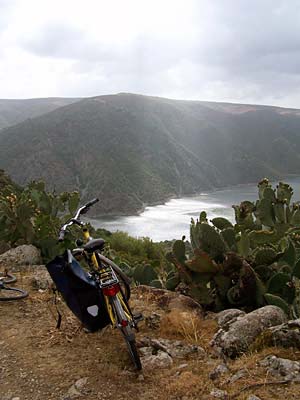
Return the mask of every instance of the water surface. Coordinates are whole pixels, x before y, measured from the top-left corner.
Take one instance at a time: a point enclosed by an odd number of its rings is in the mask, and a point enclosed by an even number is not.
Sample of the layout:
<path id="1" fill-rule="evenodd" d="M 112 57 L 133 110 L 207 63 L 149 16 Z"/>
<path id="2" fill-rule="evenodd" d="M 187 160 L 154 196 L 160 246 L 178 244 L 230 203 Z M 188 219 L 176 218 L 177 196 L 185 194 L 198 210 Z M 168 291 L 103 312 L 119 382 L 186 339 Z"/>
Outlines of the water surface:
<path id="1" fill-rule="evenodd" d="M 189 228 L 191 218 L 197 219 L 201 211 L 205 211 L 210 219 L 221 216 L 225 217 L 234 222 L 234 212 L 232 208 L 232 204 L 240 204 L 240 202 L 246 200 L 255 201 L 258 197 L 257 185 L 240 185 L 231 188 L 208 193 L 204 193 L 193 197 L 185 197 L 171 200 L 162 205 L 147 207 L 144 212 L 137 216 L 129 216 L 115 217 L 96 219 L 89 219 L 96 228 L 104 228 L 110 231 L 124 231 L 135 237 L 149 237 L 155 241 L 179 239 L 184 235 L 189 239 Z M 293 187 L 294 191 L 293 201 L 300 200 L 300 177 L 283 180 L 288 183 Z"/>

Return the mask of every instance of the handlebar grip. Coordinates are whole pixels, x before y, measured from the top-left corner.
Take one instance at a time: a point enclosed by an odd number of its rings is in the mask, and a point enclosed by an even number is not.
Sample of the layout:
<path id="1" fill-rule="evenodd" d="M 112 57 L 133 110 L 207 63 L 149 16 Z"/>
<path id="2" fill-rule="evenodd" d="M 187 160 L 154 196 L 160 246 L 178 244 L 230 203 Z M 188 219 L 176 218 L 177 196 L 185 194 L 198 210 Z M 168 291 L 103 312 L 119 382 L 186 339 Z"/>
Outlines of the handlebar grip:
<path id="1" fill-rule="evenodd" d="M 86 204 L 86 207 L 90 207 L 99 201 L 99 200 L 100 199 L 96 198 L 92 200 Z"/>
<path id="2" fill-rule="evenodd" d="M 65 235 L 65 231 L 62 231 L 62 229 L 59 233 L 58 241 L 61 242 L 64 240 Z"/>

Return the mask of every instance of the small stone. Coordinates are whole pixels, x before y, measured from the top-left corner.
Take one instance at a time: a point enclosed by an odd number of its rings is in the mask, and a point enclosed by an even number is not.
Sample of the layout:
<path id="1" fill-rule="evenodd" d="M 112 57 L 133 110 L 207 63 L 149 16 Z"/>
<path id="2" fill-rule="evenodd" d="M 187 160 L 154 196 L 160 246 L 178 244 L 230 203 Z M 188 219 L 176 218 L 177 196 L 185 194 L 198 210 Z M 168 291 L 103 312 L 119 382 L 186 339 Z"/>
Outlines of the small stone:
<path id="1" fill-rule="evenodd" d="M 88 378 L 86 376 L 85 378 L 81 378 L 76 381 L 69 389 L 65 396 L 63 396 L 63 400 L 71 400 L 79 397 L 83 395 L 82 394 L 81 392 L 84 388 L 84 387 L 87 383 Z"/>
<path id="2" fill-rule="evenodd" d="M 223 400 L 227 400 L 228 398 L 228 393 L 226 391 L 215 388 L 210 392 L 210 395 L 216 398 Z"/>
<path id="3" fill-rule="evenodd" d="M 181 364 L 176 368 L 179 370 L 181 370 L 189 366 L 187 365 L 189 364 Z"/>
<path id="4" fill-rule="evenodd" d="M 158 354 L 140 358 L 144 369 L 162 368 L 169 368 L 173 363 L 172 357 L 168 354 L 164 352 L 159 350 L 157 353 Z"/>
<path id="5" fill-rule="evenodd" d="M 209 377 L 211 380 L 215 380 L 225 373 L 229 372 L 229 371 L 228 367 L 224 364 L 221 364 L 219 365 L 209 373 Z"/>
<path id="6" fill-rule="evenodd" d="M 86 386 L 88 379 L 87 377 L 83 377 L 85 378 L 80 378 L 80 379 L 76 381 L 74 385 L 77 390 L 81 390 Z"/>
<path id="7" fill-rule="evenodd" d="M 161 315 L 155 312 L 152 312 L 152 314 L 146 317 L 145 318 L 145 323 L 147 327 L 154 330 L 159 329 L 161 321 Z"/>
<path id="8" fill-rule="evenodd" d="M 242 378 L 247 374 L 247 371 L 244 369 L 240 369 L 242 370 L 237 371 L 233 376 L 228 379 L 228 383 L 233 383 Z"/>
<path id="9" fill-rule="evenodd" d="M 270 355 L 263 359 L 260 363 L 260 365 L 268 368 L 268 372 L 272 375 L 282 377 L 288 381 L 293 381 L 300 382 L 300 362 L 287 359 L 280 358 L 274 355 Z"/>
<path id="10" fill-rule="evenodd" d="M 262 400 L 260 398 L 255 395 L 251 395 L 247 397 L 247 400 Z"/>
<path id="11" fill-rule="evenodd" d="M 158 338 L 160 339 L 152 339 L 149 344 L 156 350 L 160 350 L 165 352 L 169 354 L 173 358 L 184 358 L 190 354 L 197 353 L 199 358 L 204 358 L 205 354 L 204 349 L 199 346 L 194 345 L 186 344 L 181 341 L 177 340 L 173 340 Z"/>
<path id="12" fill-rule="evenodd" d="M 145 379 L 143 374 L 139 374 L 137 380 L 140 381 L 144 381 Z"/>
<path id="13" fill-rule="evenodd" d="M 72 385 L 69 389 L 66 395 L 66 396 L 63 397 L 64 400 L 74 399 L 81 396 L 82 394 L 76 389 L 74 385 Z"/>
<path id="14" fill-rule="evenodd" d="M 300 319 L 295 319 L 297 320 L 292 320 L 280 325 L 267 329 L 264 333 L 266 338 L 268 338 L 272 345 L 277 346 L 281 346 L 287 348 L 293 347 L 300 349 Z"/>

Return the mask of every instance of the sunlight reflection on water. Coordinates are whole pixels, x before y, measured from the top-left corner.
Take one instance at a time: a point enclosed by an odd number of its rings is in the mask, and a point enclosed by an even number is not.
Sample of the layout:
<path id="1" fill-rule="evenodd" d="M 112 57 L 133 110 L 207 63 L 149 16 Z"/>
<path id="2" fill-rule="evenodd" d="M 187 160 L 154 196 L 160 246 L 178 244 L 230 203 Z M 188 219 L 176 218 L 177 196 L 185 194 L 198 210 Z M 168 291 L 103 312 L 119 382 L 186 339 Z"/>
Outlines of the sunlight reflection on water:
<path id="1" fill-rule="evenodd" d="M 211 193 L 205 193 L 191 197 L 185 197 L 171 200 L 162 205 L 147 207 L 144 212 L 137 216 L 129 216 L 94 219 L 89 219 L 96 228 L 104 228 L 113 231 L 124 231 L 135 237 L 149 237 L 155 241 L 179 239 L 184 235 L 189 239 L 189 228 L 191 218 L 198 218 L 201 211 L 205 211 L 210 219 L 221 216 L 227 218 L 233 222 L 234 218 L 233 204 L 238 204 L 244 200 L 248 200 L 253 201 L 257 199 L 257 185 L 242 185 L 229 189 L 216 191 Z M 291 184 L 294 189 L 294 201 L 300 199 L 300 178 L 284 180 Z"/>

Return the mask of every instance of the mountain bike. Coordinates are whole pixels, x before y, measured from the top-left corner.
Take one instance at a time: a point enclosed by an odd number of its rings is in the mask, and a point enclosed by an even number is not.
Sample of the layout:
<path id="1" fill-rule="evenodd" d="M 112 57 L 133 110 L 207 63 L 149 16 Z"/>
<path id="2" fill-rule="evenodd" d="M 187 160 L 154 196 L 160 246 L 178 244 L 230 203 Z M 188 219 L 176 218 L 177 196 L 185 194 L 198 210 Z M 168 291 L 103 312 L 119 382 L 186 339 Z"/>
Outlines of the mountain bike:
<path id="1" fill-rule="evenodd" d="M 61 227 L 58 238 L 59 242 L 64 241 L 69 227 L 75 224 L 81 227 L 84 240 L 77 239 L 75 244 L 79 247 L 72 250 L 67 250 L 63 259 L 64 264 L 61 268 L 62 258 L 57 258 L 47 265 L 48 270 L 58 289 L 62 294 L 68 305 L 74 313 L 91 332 L 102 328 L 109 323 L 120 331 L 127 345 L 130 356 L 137 370 L 143 369 L 137 349 L 134 330 L 138 330 L 137 323 L 142 319 L 142 315 L 133 315 L 128 302 L 130 295 L 130 280 L 122 270 L 111 260 L 102 254 L 105 244 L 104 239 L 93 239 L 90 235 L 88 228 L 80 219 L 81 215 L 86 213 L 99 199 L 94 199 L 78 209 L 73 217 Z M 76 262 L 84 259 L 88 268 L 88 273 Z"/>
<path id="2" fill-rule="evenodd" d="M 22 299 L 28 296 L 28 292 L 24 290 L 18 288 L 7 286 L 7 284 L 13 283 L 17 281 L 16 277 L 6 271 L 0 273 L 0 301 L 9 301 Z"/>

